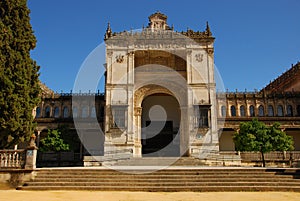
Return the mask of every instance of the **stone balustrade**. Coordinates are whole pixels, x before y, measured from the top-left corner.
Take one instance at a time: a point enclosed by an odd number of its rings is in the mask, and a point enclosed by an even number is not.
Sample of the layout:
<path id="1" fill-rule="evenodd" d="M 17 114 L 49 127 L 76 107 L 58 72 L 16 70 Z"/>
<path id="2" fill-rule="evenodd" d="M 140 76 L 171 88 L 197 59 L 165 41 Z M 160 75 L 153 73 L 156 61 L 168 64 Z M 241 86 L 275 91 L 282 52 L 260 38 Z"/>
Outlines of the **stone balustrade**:
<path id="1" fill-rule="evenodd" d="M 20 168 L 20 169 L 24 168 L 26 160 L 26 150 L 0 150 L 0 168 Z"/>

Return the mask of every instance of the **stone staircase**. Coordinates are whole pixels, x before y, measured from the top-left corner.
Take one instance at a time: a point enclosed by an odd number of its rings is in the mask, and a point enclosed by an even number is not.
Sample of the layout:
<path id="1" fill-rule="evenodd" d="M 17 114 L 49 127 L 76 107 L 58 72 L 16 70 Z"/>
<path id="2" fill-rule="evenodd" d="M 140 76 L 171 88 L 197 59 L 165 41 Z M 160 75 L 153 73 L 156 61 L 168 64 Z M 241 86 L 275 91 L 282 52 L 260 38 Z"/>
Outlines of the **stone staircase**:
<path id="1" fill-rule="evenodd" d="M 93 168 L 53 169 L 40 169 L 36 170 L 34 179 L 17 188 L 19 190 L 81 190 L 104 191 L 160 191 L 167 192 L 190 191 L 204 192 L 215 191 L 289 191 L 300 192 L 300 169 L 276 169 L 254 168 L 225 168 L 185 167 L 170 167 L 166 169 L 151 172 L 151 167 L 132 167 L 120 166 L 118 171 L 106 168 Z"/>
<path id="2" fill-rule="evenodd" d="M 128 160 L 124 160 L 118 161 L 115 163 L 111 165 L 114 166 L 171 166 L 169 165 L 176 166 L 191 166 L 195 167 L 200 166 L 204 166 L 205 164 L 206 163 L 202 160 L 196 158 L 188 157 L 182 157 L 178 158 L 174 157 L 144 157 L 142 158 L 132 158 Z"/>
<path id="3" fill-rule="evenodd" d="M 114 158 L 114 160 L 101 160 L 96 157 L 85 157 L 85 167 L 106 166 L 195 166 L 232 166 L 230 167 L 237 166 L 241 166 L 241 161 L 240 156 L 234 155 L 219 155 L 206 159 L 202 159 L 195 157 L 148 157 L 134 158 L 130 157 L 126 158 Z"/>

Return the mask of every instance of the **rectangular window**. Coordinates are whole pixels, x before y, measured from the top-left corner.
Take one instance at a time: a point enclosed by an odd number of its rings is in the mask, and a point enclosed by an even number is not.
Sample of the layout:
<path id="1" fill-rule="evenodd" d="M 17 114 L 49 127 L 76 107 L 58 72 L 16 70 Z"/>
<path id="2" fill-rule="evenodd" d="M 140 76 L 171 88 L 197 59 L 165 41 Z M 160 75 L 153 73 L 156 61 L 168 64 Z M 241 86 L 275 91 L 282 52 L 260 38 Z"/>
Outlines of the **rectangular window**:
<path id="1" fill-rule="evenodd" d="M 126 126 L 126 116 L 127 106 L 122 107 L 120 106 L 116 107 L 112 107 L 112 128 L 125 128 Z"/>
<path id="2" fill-rule="evenodd" d="M 199 125 L 198 123 L 199 128 L 206 127 L 208 127 L 209 126 L 208 121 L 208 110 L 207 108 L 203 109 L 205 108 L 199 108 L 199 123 L 198 121 Z"/>
<path id="3" fill-rule="evenodd" d="M 197 105 L 195 109 L 196 113 L 195 124 L 195 128 L 204 128 L 209 127 L 209 109 L 210 111 L 209 107 L 211 106 L 207 106 Z"/>

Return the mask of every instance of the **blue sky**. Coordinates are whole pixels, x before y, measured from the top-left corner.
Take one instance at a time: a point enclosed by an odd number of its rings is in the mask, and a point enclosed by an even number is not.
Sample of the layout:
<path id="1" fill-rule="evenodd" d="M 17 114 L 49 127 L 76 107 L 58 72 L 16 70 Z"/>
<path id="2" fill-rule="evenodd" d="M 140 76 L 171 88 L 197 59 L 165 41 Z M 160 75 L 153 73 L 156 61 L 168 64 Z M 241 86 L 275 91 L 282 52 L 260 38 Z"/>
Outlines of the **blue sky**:
<path id="1" fill-rule="evenodd" d="M 215 63 L 223 79 L 225 86 L 230 91 L 243 90 L 251 91 L 262 88 L 300 60 L 300 1 L 296 0 L 204 0 L 137 0 L 123 1 L 117 0 L 111 1 L 89 0 L 84 1 L 74 0 L 28 0 L 28 5 L 31 11 L 31 23 L 38 41 L 36 49 L 32 51 L 32 56 L 41 67 L 41 81 L 56 92 L 68 92 L 73 88 L 73 84 L 80 66 L 92 50 L 102 43 L 107 25 L 108 20 L 113 30 L 117 32 L 125 30 L 138 29 L 148 24 L 148 16 L 157 11 L 164 13 L 168 16 L 168 25 L 174 25 L 176 31 L 190 29 L 203 31 L 207 20 L 216 39 L 215 44 Z"/>

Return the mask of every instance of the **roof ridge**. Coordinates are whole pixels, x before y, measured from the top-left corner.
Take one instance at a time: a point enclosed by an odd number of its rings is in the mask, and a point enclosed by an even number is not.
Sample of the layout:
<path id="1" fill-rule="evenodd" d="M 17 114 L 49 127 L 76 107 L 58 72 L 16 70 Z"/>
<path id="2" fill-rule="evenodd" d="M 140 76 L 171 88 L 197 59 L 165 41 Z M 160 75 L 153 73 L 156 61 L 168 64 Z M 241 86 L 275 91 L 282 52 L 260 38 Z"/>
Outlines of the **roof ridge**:
<path id="1" fill-rule="evenodd" d="M 299 70 L 300 72 L 300 62 L 297 62 L 294 66 L 292 63 L 292 67 L 283 73 L 275 79 L 269 83 L 269 84 L 260 91 L 267 90 L 265 91 L 272 90 L 274 88 L 278 86 L 289 78 L 296 74 Z"/>

